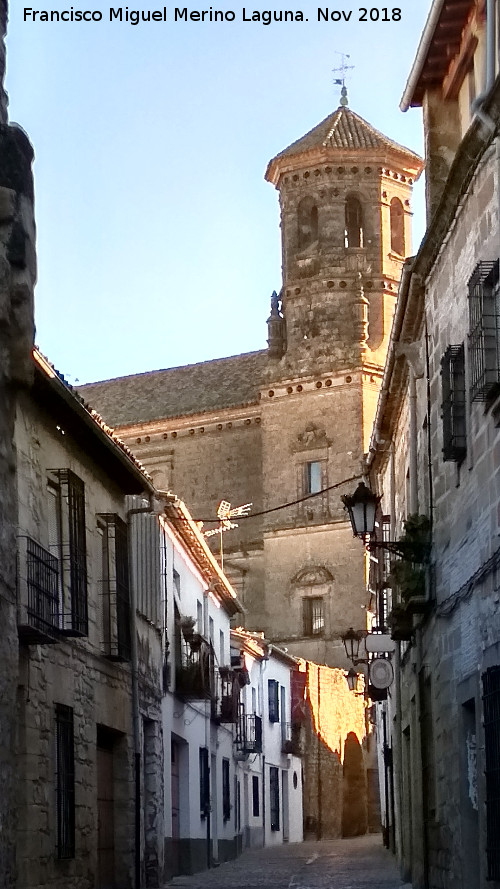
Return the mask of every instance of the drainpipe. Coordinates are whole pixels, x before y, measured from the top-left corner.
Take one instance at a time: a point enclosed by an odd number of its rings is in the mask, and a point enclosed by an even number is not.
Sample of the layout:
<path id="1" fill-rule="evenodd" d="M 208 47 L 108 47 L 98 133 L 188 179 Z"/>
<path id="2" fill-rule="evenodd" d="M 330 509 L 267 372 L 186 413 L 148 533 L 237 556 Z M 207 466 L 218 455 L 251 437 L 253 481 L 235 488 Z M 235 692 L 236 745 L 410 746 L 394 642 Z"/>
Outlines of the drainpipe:
<path id="1" fill-rule="evenodd" d="M 409 470 L 410 474 L 409 511 L 411 515 L 418 513 L 418 465 L 417 442 L 417 397 L 416 376 L 413 368 L 410 364 L 409 373 L 409 434 L 410 438 L 409 447 L 409 453 L 410 463 Z"/>
<path id="2" fill-rule="evenodd" d="M 208 768 L 208 776 L 209 798 L 210 802 L 208 811 L 206 815 L 206 856 L 208 869 L 212 868 L 213 859 L 211 845 L 212 838 L 211 833 L 211 812 L 212 806 L 211 802 L 212 792 L 212 774 L 210 724 L 210 712 L 207 713 L 207 703 L 205 702 L 204 712 L 205 718 L 205 746 L 207 750 Z M 209 616 L 208 612 L 209 590 L 205 589 L 203 592 L 203 636 L 210 644 L 209 633 Z M 210 708 L 210 701 L 208 706 Z"/>
<path id="3" fill-rule="evenodd" d="M 262 815 L 263 835 L 262 846 L 266 847 L 266 785 L 265 774 L 266 760 L 265 753 L 266 749 L 265 744 L 265 732 L 263 715 L 264 709 L 264 673 L 267 667 L 274 646 L 270 642 L 266 649 L 266 653 L 260 663 L 260 686 L 261 696 L 260 698 L 262 706 L 261 716 L 262 720 L 262 747 L 263 751 L 262 758 Z"/>
<path id="4" fill-rule="evenodd" d="M 476 97 L 471 106 L 472 110 L 489 132 L 493 133 L 496 127 L 495 124 L 489 115 L 483 111 L 482 106 L 492 87 L 495 79 L 496 31 L 497 33 L 496 20 L 498 13 L 498 0 L 486 0 L 486 49 L 485 82 L 484 90 Z M 497 153 L 498 151 L 498 138 L 497 140 Z"/>
<path id="5" fill-rule="evenodd" d="M 396 849 L 399 853 L 400 865 L 406 857 L 406 850 L 404 846 L 403 821 L 403 790 L 402 786 L 403 770 L 402 741 L 402 702 L 401 683 L 402 679 L 401 666 L 401 643 L 397 642 L 395 653 L 395 674 L 396 678 L 395 687 L 395 706 L 394 729 L 397 743 L 393 745 L 393 750 L 394 772 L 396 775 L 396 796 L 397 816 L 395 819 L 395 839 Z"/>
<path id="6" fill-rule="evenodd" d="M 321 764 L 321 742 L 319 729 L 320 725 L 321 699 L 321 679 L 320 666 L 317 667 L 318 673 L 317 695 L 318 719 L 317 746 L 317 791 L 318 811 L 317 834 L 317 839 L 318 841 L 322 839 L 323 829 L 322 820 L 323 816 L 322 811 L 322 787 Z"/>
<path id="7" fill-rule="evenodd" d="M 390 540 L 396 540 L 396 466 L 395 447 L 394 440 L 391 440 L 390 447 Z"/>

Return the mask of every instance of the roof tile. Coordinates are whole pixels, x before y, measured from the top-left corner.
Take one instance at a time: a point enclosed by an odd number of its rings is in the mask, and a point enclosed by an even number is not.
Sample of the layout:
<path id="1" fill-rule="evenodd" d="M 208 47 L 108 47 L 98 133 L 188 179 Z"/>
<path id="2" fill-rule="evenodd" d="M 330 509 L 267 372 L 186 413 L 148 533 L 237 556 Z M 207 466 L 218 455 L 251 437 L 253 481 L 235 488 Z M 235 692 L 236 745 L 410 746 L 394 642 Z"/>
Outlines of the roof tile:
<path id="1" fill-rule="evenodd" d="M 421 160 L 416 153 L 388 138 L 365 120 L 347 107 L 340 107 L 305 135 L 278 154 L 274 160 L 306 152 L 316 148 L 328 148 L 344 150 L 366 150 L 389 149 L 406 154 L 419 161 Z"/>
<path id="2" fill-rule="evenodd" d="M 80 387 L 80 392 L 112 426 L 125 426 L 159 419 L 185 416 L 237 406 L 257 403 L 260 384 L 269 360 L 265 350 L 185 366 L 160 370 L 88 384 Z"/>

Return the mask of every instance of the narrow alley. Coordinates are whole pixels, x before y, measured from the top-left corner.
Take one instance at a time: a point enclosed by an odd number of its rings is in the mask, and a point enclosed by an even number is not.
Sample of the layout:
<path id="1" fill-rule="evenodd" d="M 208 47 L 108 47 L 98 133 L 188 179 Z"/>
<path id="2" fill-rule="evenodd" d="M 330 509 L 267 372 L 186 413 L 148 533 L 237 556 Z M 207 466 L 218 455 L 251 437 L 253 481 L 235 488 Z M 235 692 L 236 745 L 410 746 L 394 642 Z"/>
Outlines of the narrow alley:
<path id="1" fill-rule="evenodd" d="M 398 875 L 395 857 L 382 846 L 381 834 L 371 834 L 355 838 L 305 842 L 246 852 L 240 857 L 211 870 L 191 876 L 177 876 L 166 887 L 188 887 L 192 889 L 206 889 L 211 886 L 220 889 L 290 889 L 403 889 L 404 885 Z"/>

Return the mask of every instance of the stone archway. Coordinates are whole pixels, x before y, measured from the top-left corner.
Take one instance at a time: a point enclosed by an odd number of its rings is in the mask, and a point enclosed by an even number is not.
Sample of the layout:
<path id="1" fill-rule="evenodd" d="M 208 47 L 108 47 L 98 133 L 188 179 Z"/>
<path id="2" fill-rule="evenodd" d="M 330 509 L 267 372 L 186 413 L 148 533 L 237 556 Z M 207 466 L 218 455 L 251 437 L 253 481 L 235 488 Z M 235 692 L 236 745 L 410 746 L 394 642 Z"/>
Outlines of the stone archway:
<path id="1" fill-rule="evenodd" d="M 357 836 L 366 834 L 368 828 L 367 807 L 367 790 L 366 775 L 362 748 L 355 732 L 349 732 L 346 739 L 344 749 L 343 778 L 342 837 L 349 837 Z"/>

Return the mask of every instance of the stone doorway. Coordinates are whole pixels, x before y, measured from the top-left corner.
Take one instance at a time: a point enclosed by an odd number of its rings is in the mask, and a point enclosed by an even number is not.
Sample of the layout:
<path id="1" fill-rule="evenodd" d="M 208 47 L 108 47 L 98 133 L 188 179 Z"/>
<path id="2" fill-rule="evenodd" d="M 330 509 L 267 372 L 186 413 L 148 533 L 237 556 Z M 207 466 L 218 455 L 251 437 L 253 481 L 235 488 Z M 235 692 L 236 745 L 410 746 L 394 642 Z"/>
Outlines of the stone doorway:
<path id="1" fill-rule="evenodd" d="M 114 793 L 113 742 L 111 735 L 98 726 L 96 755 L 97 773 L 97 805 L 98 827 L 97 858 L 97 889 L 115 889 L 115 856 Z"/>

